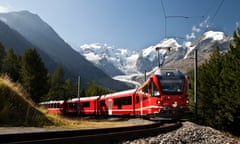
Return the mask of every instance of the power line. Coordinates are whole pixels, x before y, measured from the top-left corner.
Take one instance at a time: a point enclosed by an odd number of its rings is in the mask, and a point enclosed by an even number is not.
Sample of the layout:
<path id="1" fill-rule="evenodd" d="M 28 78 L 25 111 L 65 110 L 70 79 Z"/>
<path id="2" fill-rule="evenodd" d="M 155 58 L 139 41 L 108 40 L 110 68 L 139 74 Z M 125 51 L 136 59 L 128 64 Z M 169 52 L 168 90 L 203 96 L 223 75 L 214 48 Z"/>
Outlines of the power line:
<path id="1" fill-rule="evenodd" d="M 212 19 L 212 23 L 213 22 L 215 18 L 218 13 L 224 2 L 224 0 L 222 0 L 218 6 L 216 11 Z"/>
<path id="2" fill-rule="evenodd" d="M 204 16 L 185 16 L 181 15 L 178 15 L 174 16 L 166 16 L 166 18 L 183 18 L 187 19 L 194 18 L 204 18 Z"/>
<path id="3" fill-rule="evenodd" d="M 161 0 L 161 4 L 163 9 L 164 16 L 166 17 L 166 12 L 163 2 L 163 0 Z"/>
<path id="4" fill-rule="evenodd" d="M 166 39 L 167 35 L 167 20 L 171 18 L 171 19 L 174 18 L 180 18 L 189 19 L 192 18 L 190 19 L 195 18 L 204 18 L 204 16 L 190 16 L 178 15 L 174 15 L 168 16 L 166 12 L 165 6 L 164 5 L 163 0 L 161 0 L 162 10 L 163 8 L 164 20 L 164 34 Z"/>
<path id="5" fill-rule="evenodd" d="M 165 39 L 166 37 L 166 31 L 167 29 L 166 26 L 167 28 L 166 24 L 167 26 L 166 21 L 166 12 L 163 2 L 163 0 L 161 0 L 161 4 L 163 9 L 164 17 L 164 27 L 165 33 L 164 31 L 165 35 Z"/>
<path id="6" fill-rule="evenodd" d="M 210 21 L 209 19 L 209 25 L 212 25 L 215 18 L 219 12 L 224 2 L 224 0 L 222 0 L 218 5 L 216 10 L 212 18 L 209 16 Z M 208 29 L 209 31 L 209 26 L 204 28 L 206 29 L 202 31 L 204 32 L 203 33 L 207 31 Z M 209 11 L 208 13 L 205 14 L 208 15 Z"/>

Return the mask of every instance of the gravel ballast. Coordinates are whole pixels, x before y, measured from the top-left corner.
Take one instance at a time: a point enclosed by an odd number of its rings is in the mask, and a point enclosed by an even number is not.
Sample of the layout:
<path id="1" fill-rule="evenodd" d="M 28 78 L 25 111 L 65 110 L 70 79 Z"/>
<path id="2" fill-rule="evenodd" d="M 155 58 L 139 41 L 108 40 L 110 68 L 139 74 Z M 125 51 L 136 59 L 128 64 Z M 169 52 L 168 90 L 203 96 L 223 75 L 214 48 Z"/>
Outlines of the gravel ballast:
<path id="1" fill-rule="evenodd" d="M 224 133 L 209 127 L 203 126 L 198 125 L 191 122 L 183 122 L 183 126 L 177 130 L 163 134 L 160 134 L 154 137 L 143 138 L 131 141 L 126 141 L 121 144 L 240 144 L 240 141 Z"/>

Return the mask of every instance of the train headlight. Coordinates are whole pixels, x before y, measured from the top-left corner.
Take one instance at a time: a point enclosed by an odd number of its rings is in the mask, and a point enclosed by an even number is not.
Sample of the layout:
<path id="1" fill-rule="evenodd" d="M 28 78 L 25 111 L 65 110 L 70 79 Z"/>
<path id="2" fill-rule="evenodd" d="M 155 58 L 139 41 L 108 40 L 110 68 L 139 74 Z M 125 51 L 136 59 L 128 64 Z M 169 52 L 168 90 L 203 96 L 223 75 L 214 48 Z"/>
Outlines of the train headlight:
<path id="1" fill-rule="evenodd" d="M 189 104 L 189 100 L 186 100 L 186 104 Z"/>
<path id="2" fill-rule="evenodd" d="M 157 104 L 161 104 L 161 101 L 159 100 L 157 100 Z"/>
<path id="3" fill-rule="evenodd" d="M 173 108 L 177 107 L 177 101 L 175 101 L 172 103 L 172 107 L 175 107 Z"/>

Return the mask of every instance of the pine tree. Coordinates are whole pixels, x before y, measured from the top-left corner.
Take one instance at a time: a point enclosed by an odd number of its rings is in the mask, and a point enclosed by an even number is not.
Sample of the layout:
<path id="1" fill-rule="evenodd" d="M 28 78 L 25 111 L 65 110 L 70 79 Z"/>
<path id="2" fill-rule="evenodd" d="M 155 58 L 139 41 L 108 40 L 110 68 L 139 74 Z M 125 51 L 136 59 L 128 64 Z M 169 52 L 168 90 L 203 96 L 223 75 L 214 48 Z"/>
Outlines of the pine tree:
<path id="1" fill-rule="evenodd" d="M 113 91 L 104 88 L 97 85 L 96 82 L 90 82 L 87 87 L 87 88 L 85 92 L 86 95 L 84 96 L 99 96 L 105 94 L 111 93 Z"/>
<path id="2" fill-rule="evenodd" d="M 2 44 L 1 42 L 0 45 L 0 73 L 2 70 L 2 61 L 5 55 L 5 49 L 3 45 Z"/>
<path id="3" fill-rule="evenodd" d="M 230 45 L 229 51 L 227 53 L 224 57 L 223 66 L 223 68 L 221 74 L 222 80 L 221 92 L 223 96 L 222 96 L 220 105 L 222 106 L 222 113 L 221 117 L 224 124 L 222 128 L 230 131 L 234 133 L 238 132 L 238 136 L 239 134 L 240 136 L 240 132 L 237 131 L 240 126 L 240 92 L 239 94 L 240 88 L 240 84 L 239 86 L 240 80 L 240 29 L 238 29 L 238 31 L 233 33 L 235 34 L 233 35 L 234 41 L 234 45 Z"/>
<path id="4" fill-rule="evenodd" d="M 85 94 L 86 92 L 86 96 L 95 96 L 99 95 L 98 90 L 98 88 L 96 82 L 91 82 L 88 84 Z"/>
<path id="5" fill-rule="evenodd" d="M 64 77 L 64 73 L 62 68 L 58 67 L 53 71 L 55 72 L 51 75 L 49 75 L 49 91 L 47 95 L 47 99 L 46 97 L 45 100 L 58 100 L 65 99 L 65 93 L 66 89 L 64 85 L 65 85 Z"/>
<path id="6" fill-rule="evenodd" d="M 47 76 L 47 70 L 44 65 L 39 55 L 35 49 L 26 49 L 22 57 L 21 70 L 20 72 L 21 82 L 23 86 L 30 95 L 30 96 L 35 102 L 39 102 L 41 97 L 45 95 L 46 95 L 48 89 Z"/>
<path id="7" fill-rule="evenodd" d="M 20 68 L 19 59 L 15 54 L 12 48 L 6 50 L 6 54 L 3 59 L 2 62 L 2 73 L 6 73 L 7 74 L 11 77 L 13 81 L 17 81 L 19 78 L 19 72 Z"/>
<path id="8" fill-rule="evenodd" d="M 198 101 L 199 105 L 198 106 L 200 110 L 199 117 L 203 120 L 203 124 L 206 124 L 222 130 L 227 130 L 233 134 L 240 135 L 240 133 L 238 130 L 240 126 L 240 84 L 239 86 L 240 80 L 240 28 L 238 31 L 234 33 L 234 44 L 230 45 L 229 49 L 227 53 L 223 55 L 220 54 L 218 48 L 215 48 L 208 62 L 205 63 L 198 68 Z"/>
<path id="9" fill-rule="evenodd" d="M 65 80 L 64 87 L 65 91 L 64 95 L 65 94 L 63 98 L 65 99 L 69 99 L 75 97 L 75 96 L 77 92 L 77 85 L 75 85 L 72 83 L 70 79 L 66 79 L 68 80 Z M 83 96 L 85 95 L 80 95 Z"/>
<path id="10" fill-rule="evenodd" d="M 212 124 L 210 125 L 218 126 L 216 125 L 221 125 L 221 105 L 219 105 L 222 94 L 220 91 L 222 79 L 220 76 L 220 74 L 222 70 L 222 56 L 220 55 L 219 48 L 217 47 L 215 48 L 214 48 L 213 52 L 207 64 L 207 73 L 205 73 L 206 76 L 208 80 L 208 82 L 206 85 L 205 89 L 208 89 L 208 97 L 209 97 L 208 102 L 208 106 L 212 109 L 207 109 L 211 112 L 209 114 L 213 113 L 212 114 L 212 118 L 208 121 Z"/>

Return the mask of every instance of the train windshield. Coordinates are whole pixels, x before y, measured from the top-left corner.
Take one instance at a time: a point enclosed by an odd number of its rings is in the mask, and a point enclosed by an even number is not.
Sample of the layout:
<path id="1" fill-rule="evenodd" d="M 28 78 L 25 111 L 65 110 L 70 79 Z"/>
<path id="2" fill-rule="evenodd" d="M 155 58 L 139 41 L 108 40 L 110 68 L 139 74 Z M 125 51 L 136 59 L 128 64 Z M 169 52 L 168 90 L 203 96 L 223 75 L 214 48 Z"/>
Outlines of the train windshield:
<path id="1" fill-rule="evenodd" d="M 159 79 L 160 83 L 163 93 L 168 94 L 181 94 L 183 93 L 184 85 L 184 80 L 182 79 L 160 79 L 160 81 Z"/>

